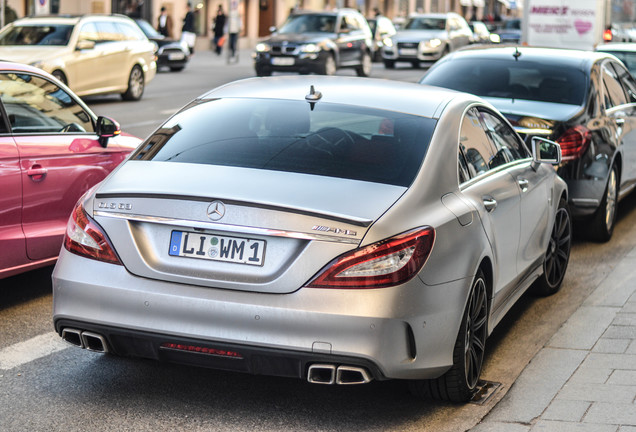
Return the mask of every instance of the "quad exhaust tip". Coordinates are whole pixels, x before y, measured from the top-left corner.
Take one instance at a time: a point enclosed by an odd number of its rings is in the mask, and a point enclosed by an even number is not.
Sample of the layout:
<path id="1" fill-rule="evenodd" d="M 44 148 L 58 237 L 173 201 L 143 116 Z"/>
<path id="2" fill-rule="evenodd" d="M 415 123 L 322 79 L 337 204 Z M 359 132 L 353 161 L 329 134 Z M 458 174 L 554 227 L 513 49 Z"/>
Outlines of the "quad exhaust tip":
<path id="1" fill-rule="evenodd" d="M 71 345 L 91 351 L 101 353 L 107 353 L 108 349 L 106 341 L 104 337 L 96 333 L 69 328 L 62 329 L 62 339 Z"/>
<path id="2" fill-rule="evenodd" d="M 369 383 L 372 379 L 371 375 L 364 368 L 352 366 L 338 366 L 327 364 L 314 364 L 309 367 L 307 379 L 309 383 L 320 384 L 334 384 L 345 385 L 364 384 Z"/>

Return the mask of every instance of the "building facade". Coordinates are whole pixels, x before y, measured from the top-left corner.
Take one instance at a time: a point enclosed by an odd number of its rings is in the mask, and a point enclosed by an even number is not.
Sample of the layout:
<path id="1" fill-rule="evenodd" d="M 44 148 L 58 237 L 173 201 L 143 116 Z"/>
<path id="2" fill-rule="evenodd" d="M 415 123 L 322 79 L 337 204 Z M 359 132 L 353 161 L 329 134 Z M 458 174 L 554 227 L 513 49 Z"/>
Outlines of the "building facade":
<path id="1" fill-rule="evenodd" d="M 212 36 L 213 20 L 220 4 L 227 15 L 231 8 L 241 17 L 240 47 L 247 48 L 254 46 L 258 40 L 271 34 L 270 28 L 281 25 L 292 10 L 300 9 L 320 10 L 346 7 L 358 9 L 366 16 L 372 16 L 375 8 L 390 18 L 406 17 L 412 12 L 456 12 L 469 19 L 473 17 L 478 19 L 513 14 L 521 1 L 501 0 L 0 0 L 0 7 L 11 8 L 19 17 L 31 15 L 52 14 L 117 13 L 145 19 L 156 26 L 161 7 L 166 8 L 174 24 L 174 38 L 180 37 L 182 23 L 186 13 L 186 6 L 189 2 L 194 14 L 198 48 L 209 48 Z"/>

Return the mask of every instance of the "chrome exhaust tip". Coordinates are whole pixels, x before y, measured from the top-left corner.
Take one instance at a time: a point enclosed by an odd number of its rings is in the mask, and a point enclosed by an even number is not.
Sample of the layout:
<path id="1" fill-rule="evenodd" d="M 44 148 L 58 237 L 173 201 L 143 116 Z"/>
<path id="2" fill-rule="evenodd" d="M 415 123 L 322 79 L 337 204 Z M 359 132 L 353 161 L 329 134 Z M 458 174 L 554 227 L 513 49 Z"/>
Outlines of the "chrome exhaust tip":
<path id="1" fill-rule="evenodd" d="M 103 336 L 95 333 L 85 331 L 81 333 L 81 337 L 83 344 L 84 348 L 90 351 L 101 353 L 107 353 L 108 351 L 106 342 Z"/>
<path id="2" fill-rule="evenodd" d="M 365 384 L 370 382 L 373 378 L 369 374 L 364 368 L 349 366 L 338 366 L 336 374 L 336 383 L 340 385 L 344 385 Z"/>
<path id="3" fill-rule="evenodd" d="M 84 343 L 82 339 L 80 330 L 68 328 L 64 328 L 61 335 L 62 339 L 66 342 L 72 345 L 80 348 L 84 348 Z"/>
<path id="4" fill-rule="evenodd" d="M 307 380 L 311 383 L 318 384 L 330 384 L 330 385 L 335 383 L 336 367 L 337 366 L 325 364 L 314 364 L 309 367 L 308 372 Z"/>

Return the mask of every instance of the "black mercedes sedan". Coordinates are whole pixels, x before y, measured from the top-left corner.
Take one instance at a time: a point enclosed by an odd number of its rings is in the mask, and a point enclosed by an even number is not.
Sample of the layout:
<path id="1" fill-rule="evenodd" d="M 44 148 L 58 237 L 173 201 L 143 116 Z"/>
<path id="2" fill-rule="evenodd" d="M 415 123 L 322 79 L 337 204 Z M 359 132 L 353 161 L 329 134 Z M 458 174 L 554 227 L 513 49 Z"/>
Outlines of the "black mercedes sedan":
<path id="1" fill-rule="evenodd" d="M 636 83 L 625 67 L 616 57 L 605 53 L 570 50 L 508 46 L 463 50 L 447 56 L 435 64 L 419 83 L 449 88 L 478 95 L 490 102 L 503 113 L 519 133 L 529 139 L 533 136 L 541 136 L 558 142 L 562 150 L 562 162 L 558 167 L 558 174 L 567 181 L 570 193 L 569 202 L 574 218 L 586 222 L 581 226 L 591 239 L 608 242 L 614 230 L 617 203 L 636 186 Z"/>
<path id="2" fill-rule="evenodd" d="M 156 53 L 157 61 L 157 68 L 166 67 L 175 72 L 183 70 L 189 61 L 190 51 L 187 45 L 183 42 L 165 37 L 153 28 L 151 24 L 142 19 L 135 19 L 135 21 L 148 39 L 156 43 L 157 47 Z"/>

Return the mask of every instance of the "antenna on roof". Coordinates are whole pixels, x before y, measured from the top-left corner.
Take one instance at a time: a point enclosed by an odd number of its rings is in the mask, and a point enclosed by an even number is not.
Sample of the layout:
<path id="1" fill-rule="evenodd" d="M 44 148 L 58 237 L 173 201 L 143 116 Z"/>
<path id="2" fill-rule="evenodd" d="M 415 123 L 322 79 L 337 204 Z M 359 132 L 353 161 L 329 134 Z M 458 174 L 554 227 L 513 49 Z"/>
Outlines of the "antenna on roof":
<path id="1" fill-rule="evenodd" d="M 311 85 L 310 88 L 310 93 L 305 96 L 305 99 L 309 102 L 311 106 L 311 110 L 313 110 L 315 103 L 322 98 L 322 95 L 320 91 L 316 91 L 313 85 Z"/>
<path id="2" fill-rule="evenodd" d="M 513 57 L 515 58 L 515 61 L 518 61 L 518 59 L 521 55 L 521 52 L 519 52 L 518 47 L 515 47 L 515 53 L 513 53 Z"/>

